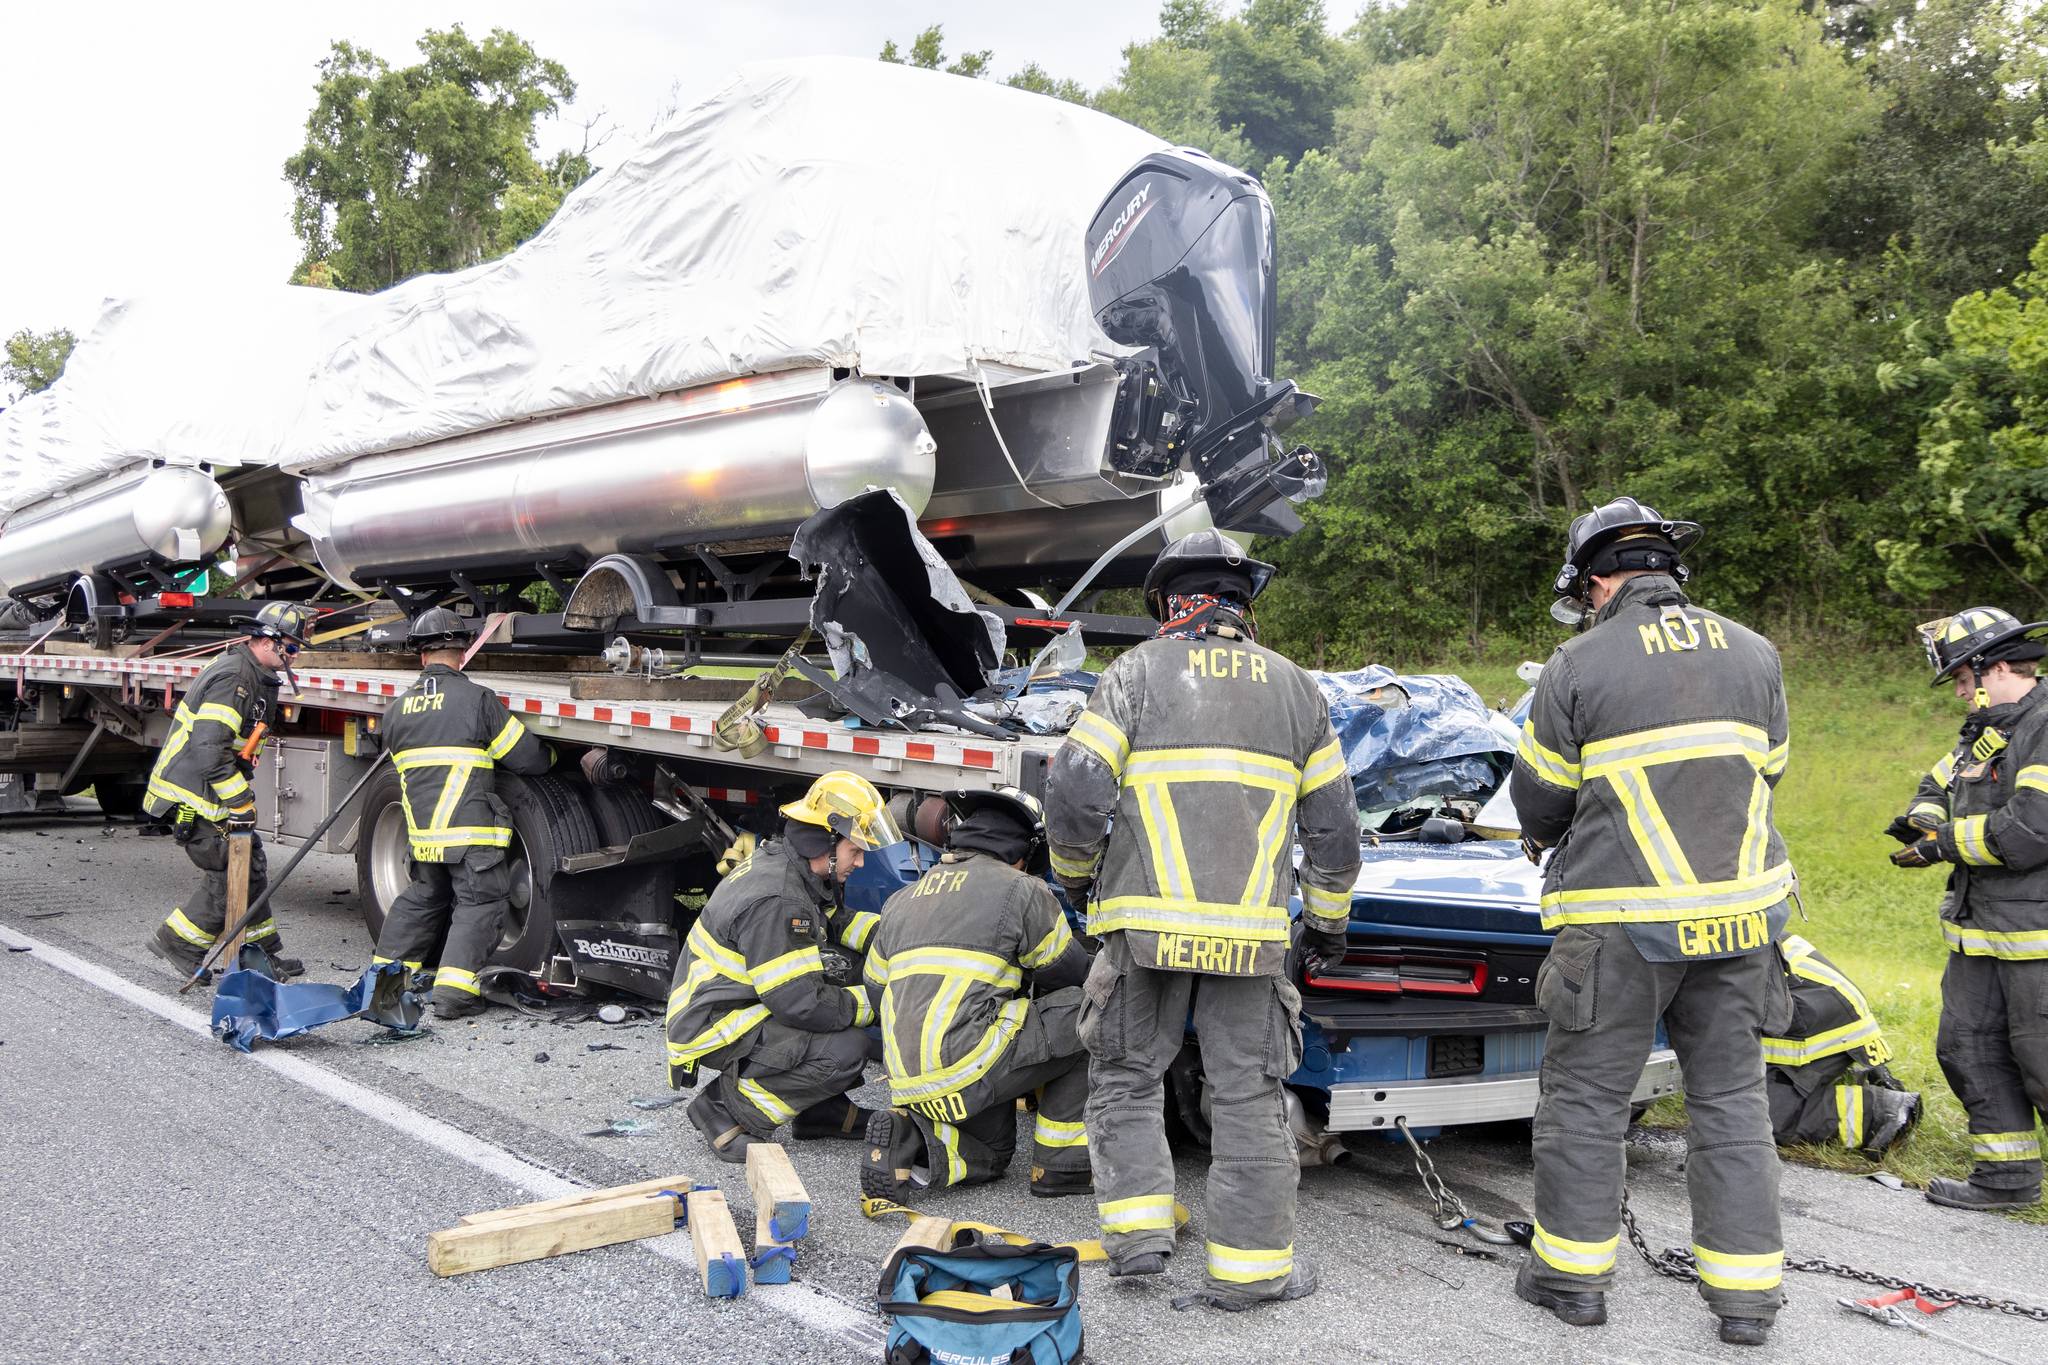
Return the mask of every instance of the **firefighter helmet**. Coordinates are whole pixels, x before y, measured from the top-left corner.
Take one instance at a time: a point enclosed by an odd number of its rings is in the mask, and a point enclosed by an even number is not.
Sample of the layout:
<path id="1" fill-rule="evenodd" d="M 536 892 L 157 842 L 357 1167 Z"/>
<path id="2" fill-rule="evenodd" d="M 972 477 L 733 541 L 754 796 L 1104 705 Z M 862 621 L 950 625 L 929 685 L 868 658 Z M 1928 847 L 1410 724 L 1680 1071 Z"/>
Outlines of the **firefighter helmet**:
<path id="1" fill-rule="evenodd" d="M 1567 624 L 1576 624 L 1585 614 L 1584 604 L 1590 594 L 1592 577 L 1627 570 L 1669 572 L 1683 584 L 1690 574 L 1682 559 L 1704 532 L 1699 523 L 1667 519 L 1635 498 L 1623 496 L 1574 519 L 1568 534 L 1566 559 L 1552 586 L 1559 599 L 1551 614 Z"/>
<path id="2" fill-rule="evenodd" d="M 408 645 L 421 652 L 457 645 L 466 645 L 471 638 L 467 625 L 461 616 L 449 608 L 437 606 L 429 609 L 411 622 L 406 635 Z"/>
<path id="3" fill-rule="evenodd" d="M 1985 666 L 2005 660 L 2038 659 L 2048 653 L 2048 645 L 2033 637 L 2048 628 L 2048 622 L 2023 623 L 2006 611 L 1993 607 L 1976 607 L 1916 627 L 1935 672 L 1931 684 L 1938 687 L 1966 665 L 1980 674 Z"/>
<path id="4" fill-rule="evenodd" d="M 946 794 L 945 803 L 955 822 L 963 821 L 978 812 L 992 810 L 1009 817 L 1027 841 L 1027 850 L 1023 859 L 1025 870 L 1033 875 L 1042 875 L 1050 864 L 1044 809 L 1038 798 L 1014 786 L 1003 785 L 987 790 L 962 790 Z"/>
<path id="5" fill-rule="evenodd" d="M 780 806 L 780 813 L 793 821 L 825 829 L 840 838 L 847 839 L 869 852 L 900 842 L 903 837 L 878 790 L 867 780 L 852 772 L 837 770 L 818 777 L 801 799 Z"/>
<path id="6" fill-rule="evenodd" d="M 1167 620 L 1165 598 L 1178 582 L 1196 580 L 1185 585 L 1193 591 L 1234 593 L 1247 605 L 1264 590 L 1276 570 L 1272 564 L 1250 557 L 1239 541 L 1212 528 L 1196 531 L 1167 545 L 1157 556 L 1144 581 L 1143 594 L 1148 611 L 1158 622 Z"/>
<path id="7" fill-rule="evenodd" d="M 307 643 L 304 631 L 315 613 L 311 607 L 285 602 L 266 602 L 254 616 L 234 617 L 234 623 L 243 633 L 252 637 L 286 641 L 303 646 Z"/>

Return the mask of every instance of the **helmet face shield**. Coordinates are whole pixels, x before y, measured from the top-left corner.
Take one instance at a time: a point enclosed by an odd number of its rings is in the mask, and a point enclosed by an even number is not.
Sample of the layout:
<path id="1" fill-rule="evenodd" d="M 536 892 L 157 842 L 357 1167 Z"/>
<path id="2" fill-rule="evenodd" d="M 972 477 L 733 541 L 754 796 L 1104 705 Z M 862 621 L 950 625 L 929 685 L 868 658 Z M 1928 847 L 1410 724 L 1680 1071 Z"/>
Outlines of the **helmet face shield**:
<path id="1" fill-rule="evenodd" d="M 869 782 L 855 773 L 839 770 L 820 776 L 799 800 L 782 805 L 780 813 L 791 820 L 822 828 L 869 853 L 902 841 L 904 837 L 879 791 Z"/>

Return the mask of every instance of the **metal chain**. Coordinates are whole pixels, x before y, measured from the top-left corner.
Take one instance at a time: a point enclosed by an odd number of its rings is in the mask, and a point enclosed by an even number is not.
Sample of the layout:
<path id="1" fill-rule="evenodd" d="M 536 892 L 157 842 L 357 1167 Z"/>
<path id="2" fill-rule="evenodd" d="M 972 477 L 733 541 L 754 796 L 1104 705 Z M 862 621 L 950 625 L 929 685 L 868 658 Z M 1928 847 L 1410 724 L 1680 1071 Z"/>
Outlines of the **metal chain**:
<path id="1" fill-rule="evenodd" d="M 1935 1288 L 1919 1282 L 1863 1270 L 1822 1258 L 1786 1257 L 1785 1267 L 1798 1272 L 1832 1275 L 1891 1290 L 1911 1290 L 1922 1297 L 1955 1303 L 1974 1308 L 1989 1310 L 2048 1324 L 2048 1307 L 2032 1306 L 1988 1296 Z M 1630 1244 L 1656 1274 L 1683 1281 L 1695 1281 L 1699 1278 L 1693 1253 L 1676 1247 L 1653 1253 L 1642 1235 L 1624 1193 L 1621 1212 L 1623 1227 Z"/>
<path id="2" fill-rule="evenodd" d="M 1405 1117 L 1396 1117 L 1395 1126 L 1412 1150 L 1416 1171 L 1427 1193 L 1435 1205 L 1435 1219 L 1439 1226 L 1447 1230 L 1458 1227 L 1471 1218 L 1461 1199 L 1450 1190 L 1438 1174 L 1433 1162 L 1409 1129 Z"/>

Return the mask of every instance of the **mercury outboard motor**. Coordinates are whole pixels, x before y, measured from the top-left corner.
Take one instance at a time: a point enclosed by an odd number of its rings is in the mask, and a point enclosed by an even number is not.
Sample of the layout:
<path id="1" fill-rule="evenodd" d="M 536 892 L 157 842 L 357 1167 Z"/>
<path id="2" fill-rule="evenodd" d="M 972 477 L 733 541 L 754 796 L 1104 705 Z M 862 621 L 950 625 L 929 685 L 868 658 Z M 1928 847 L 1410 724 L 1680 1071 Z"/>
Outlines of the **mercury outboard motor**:
<path id="1" fill-rule="evenodd" d="M 1090 296 L 1098 323 L 1113 341 L 1142 350 L 1116 362 L 1120 380 L 1108 451 L 1109 464 L 1120 473 L 1165 479 L 1184 466 L 1200 478 L 1215 525 L 1256 534 L 1289 534 L 1302 524 L 1284 504 L 1320 495 L 1326 479 L 1320 459 L 1305 446 L 1271 459 L 1272 435 L 1313 410 L 1317 401 L 1286 380 L 1274 380 L 1276 266 L 1272 207 L 1259 181 L 1189 148 L 1149 154 L 1124 175 L 1091 222 L 1087 240 Z"/>

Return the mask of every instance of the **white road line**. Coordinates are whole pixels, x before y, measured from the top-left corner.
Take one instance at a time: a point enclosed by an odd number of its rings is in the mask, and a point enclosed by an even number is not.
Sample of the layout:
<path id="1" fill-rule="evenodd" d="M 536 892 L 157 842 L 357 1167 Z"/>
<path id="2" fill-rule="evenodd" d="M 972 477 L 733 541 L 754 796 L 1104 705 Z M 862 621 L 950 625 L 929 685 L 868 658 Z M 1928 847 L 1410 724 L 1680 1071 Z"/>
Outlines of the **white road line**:
<path id="1" fill-rule="evenodd" d="M 536 1199 L 560 1198 L 588 1188 L 309 1060 L 270 1049 L 248 1053 L 249 1060 L 469 1165 L 500 1178 Z M 814 1284 L 793 1283 L 785 1285 L 749 1285 L 745 1299 L 819 1332 L 837 1337 L 867 1353 L 880 1350 L 887 1334 L 875 1317 Z M 31 949 L 30 957 L 213 1042 L 209 1017 L 98 965 L 0 924 L 0 943 Z M 694 1250 L 686 1233 L 637 1242 L 637 1246 L 687 1266 L 693 1280 L 696 1274 Z"/>

